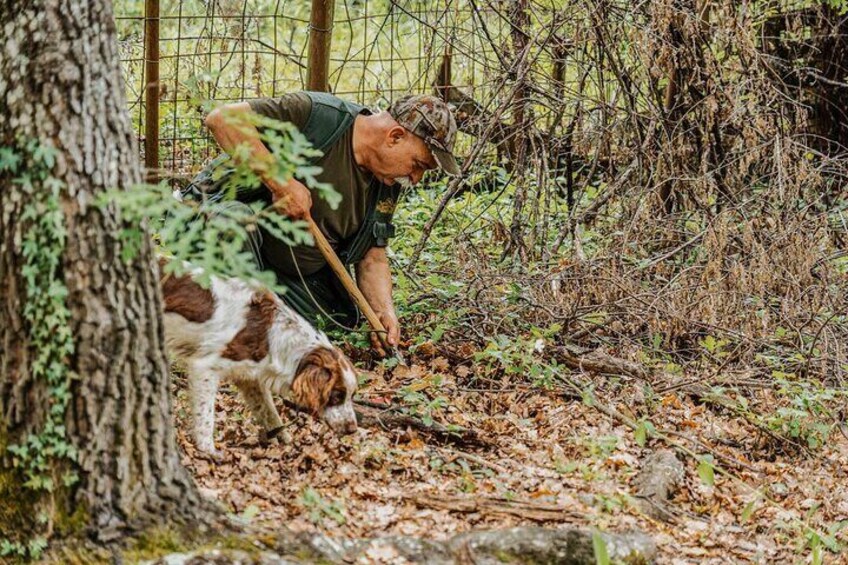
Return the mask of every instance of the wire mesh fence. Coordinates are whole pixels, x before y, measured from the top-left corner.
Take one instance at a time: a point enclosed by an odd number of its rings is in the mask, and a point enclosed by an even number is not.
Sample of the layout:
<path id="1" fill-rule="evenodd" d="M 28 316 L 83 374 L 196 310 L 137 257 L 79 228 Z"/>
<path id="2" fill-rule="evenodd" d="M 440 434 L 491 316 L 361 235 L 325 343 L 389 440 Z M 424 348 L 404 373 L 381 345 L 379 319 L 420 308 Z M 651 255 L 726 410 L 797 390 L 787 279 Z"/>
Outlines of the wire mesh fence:
<path id="1" fill-rule="evenodd" d="M 310 31 L 310 2 L 286 0 L 160 0 L 158 20 L 159 79 L 158 84 L 159 168 L 163 176 L 178 179 L 191 175 L 217 148 L 203 127 L 203 116 L 209 102 L 222 103 L 277 96 L 304 88 L 307 72 L 307 49 Z M 508 40 L 509 22 L 500 1 L 481 6 L 473 0 L 338 0 L 335 8 L 329 76 L 329 89 L 336 94 L 372 107 L 385 107 L 396 97 L 407 92 L 433 92 L 435 82 L 447 80 L 473 97 L 484 96 L 502 70 L 498 52 L 492 46 Z M 146 112 L 145 89 L 145 0 L 118 0 L 114 5 L 130 110 L 140 141 L 144 138 Z M 443 67 L 447 59 L 448 77 Z"/>

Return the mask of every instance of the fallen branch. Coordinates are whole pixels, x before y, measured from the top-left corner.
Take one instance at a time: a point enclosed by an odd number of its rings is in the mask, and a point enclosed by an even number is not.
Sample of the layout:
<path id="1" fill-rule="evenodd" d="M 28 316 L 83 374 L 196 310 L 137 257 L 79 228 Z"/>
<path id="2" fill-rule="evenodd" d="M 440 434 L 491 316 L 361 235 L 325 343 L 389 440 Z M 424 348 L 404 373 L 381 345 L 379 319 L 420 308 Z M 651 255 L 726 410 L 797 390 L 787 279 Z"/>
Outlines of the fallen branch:
<path id="1" fill-rule="evenodd" d="M 446 426 L 437 422 L 427 424 L 419 419 L 400 412 L 401 407 L 360 400 L 353 401 L 358 407 L 355 411 L 360 426 L 367 427 L 379 427 L 385 430 L 411 428 L 432 439 L 447 443 L 477 447 L 491 447 L 490 443 L 480 436 L 476 431 L 458 426 Z"/>
<path id="2" fill-rule="evenodd" d="M 430 438 L 441 442 L 472 447 L 492 447 L 492 444 L 480 436 L 476 431 L 458 426 L 449 427 L 439 423 L 426 424 L 419 419 L 399 412 L 401 408 L 395 405 L 371 402 L 357 398 L 354 402 L 359 408 L 355 410 L 358 425 L 371 428 L 378 427 L 385 430 L 411 428 Z M 285 398 L 283 401 L 286 407 L 298 413 L 308 414 L 308 411 Z"/>
<path id="3" fill-rule="evenodd" d="M 583 370 L 589 372 L 611 374 L 626 375 L 641 379 L 648 380 L 651 374 L 650 370 L 636 363 L 608 355 L 597 350 L 585 352 L 576 348 L 561 346 L 556 349 L 557 356 L 568 368 Z"/>
<path id="4" fill-rule="evenodd" d="M 296 532 L 278 528 L 270 535 L 242 536 L 244 546 L 250 546 L 250 550 L 219 548 L 198 550 L 191 553 L 170 553 L 151 563 L 162 565 L 173 563 L 324 563 L 334 565 L 357 563 L 401 563 L 416 565 L 488 563 L 566 563 L 574 565 L 595 565 L 597 561 L 594 548 L 599 537 L 602 542 L 611 563 L 652 563 L 656 557 L 657 551 L 655 542 L 646 534 L 635 532 L 620 534 L 575 529 L 547 528 L 536 526 L 524 526 L 514 528 L 465 532 L 443 541 L 394 535 L 380 538 L 352 540 L 341 540 L 318 533 Z"/>
<path id="5" fill-rule="evenodd" d="M 500 497 L 464 497 L 458 496 L 418 495 L 404 498 L 420 506 L 441 510 L 463 513 L 478 513 L 499 516 L 512 516 L 537 522 L 564 521 L 571 519 L 585 518 L 585 516 L 561 506 L 527 501 L 512 500 Z"/>

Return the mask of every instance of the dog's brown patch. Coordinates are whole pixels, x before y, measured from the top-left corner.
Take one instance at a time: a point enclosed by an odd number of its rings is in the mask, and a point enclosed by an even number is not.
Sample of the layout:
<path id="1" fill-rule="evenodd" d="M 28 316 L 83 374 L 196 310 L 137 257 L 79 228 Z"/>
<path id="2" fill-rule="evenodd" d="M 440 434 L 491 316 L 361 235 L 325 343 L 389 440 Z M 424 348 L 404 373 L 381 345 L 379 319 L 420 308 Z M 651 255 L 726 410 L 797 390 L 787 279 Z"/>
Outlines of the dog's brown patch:
<path id="1" fill-rule="evenodd" d="M 210 319 L 213 315 L 215 308 L 215 299 L 210 289 L 204 289 L 188 275 L 178 276 L 164 274 L 164 259 L 160 259 L 160 281 L 162 289 L 164 304 L 164 312 L 179 314 L 187 320 L 192 322 L 201 323 Z"/>
<path id="2" fill-rule="evenodd" d="M 337 350 L 324 347 L 319 347 L 314 349 L 302 359 L 297 369 L 296 374 L 291 386 L 291 395 L 295 403 L 311 412 L 317 416 L 326 408 L 334 391 L 340 391 L 343 395 L 347 393 L 343 376 L 343 366 L 345 359 Z"/>
<path id="3" fill-rule="evenodd" d="M 277 303 L 274 295 L 269 292 L 259 292 L 253 295 L 246 318 L 245 325 L 226 346 L 222 353 L 222 357 L 236 361 L 249 360 L 257 362 L 265 358 L 269 351 L 269 342 L 268 338 L 269 330 L 273 323 L 277 312 Z"/>

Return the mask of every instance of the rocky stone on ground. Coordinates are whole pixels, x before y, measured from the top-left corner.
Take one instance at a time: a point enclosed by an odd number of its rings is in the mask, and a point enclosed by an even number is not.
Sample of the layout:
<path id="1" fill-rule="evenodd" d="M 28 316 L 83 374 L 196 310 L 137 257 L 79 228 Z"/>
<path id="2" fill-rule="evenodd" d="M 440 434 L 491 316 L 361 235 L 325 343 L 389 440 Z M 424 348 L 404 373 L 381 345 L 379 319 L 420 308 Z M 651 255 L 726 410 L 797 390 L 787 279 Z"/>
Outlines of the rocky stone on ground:
<path id="1" fill-rule="evenodd" d="M 649 516 L 655 519 L 666 521 L 671 521 L 674 516 L 666 502 L 677 492 L 685 477 L 685 470 L 683 464 L 672 450 L 662 449 L 653 453 L 645 459 L 640 471 L 633 481 L 640 509 Z"/>
<path id="2" fill-rule="evenodd" d="M 147 565 L 281 565 L 311 563 L 344 564 L 439 565 L 501 565 L 506 564 L 539 565 L 592 565 L 596 564 L 592 531 L 572 529 L 551 529 L 539 527 L 516 527 L 502 530 L 476 531 L 459 534 L 445 541 L 428 540 L 404 536 L 399 536 L 349 541 L 338 541 L 319 534 L 284 534 L 275 539 L 268 549 L 249 552 L 242 550 L 210 549 L 186 553 L 173 553 L 151 562 Z M 651 563 L 657 553 L 654 541 L 642 533 L 612 534 L 601 533 L 601 537 L 612 562 L 636 565 Z"/>

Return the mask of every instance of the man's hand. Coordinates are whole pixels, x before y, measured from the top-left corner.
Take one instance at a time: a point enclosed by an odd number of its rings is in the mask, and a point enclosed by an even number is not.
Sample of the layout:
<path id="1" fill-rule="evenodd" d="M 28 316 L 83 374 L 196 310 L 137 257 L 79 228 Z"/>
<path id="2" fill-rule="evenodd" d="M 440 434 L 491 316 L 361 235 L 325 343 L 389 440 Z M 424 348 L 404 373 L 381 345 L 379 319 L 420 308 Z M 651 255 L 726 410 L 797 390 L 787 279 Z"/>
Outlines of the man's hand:
<path id="1" fill-rule="evenodd" d="M 378 317 L 387 331 L 387 341 L 390 346 L 395 347 L 399 344 L 400 331 L 400 327 L 398 319 L 394 311 L 388 312 L 377 312 Z M 379 356 L 384 357 L 388 355 L 379 336 L 375 331 L 370 334 L 372 347 Z"/>
<path id="2" fill-rule="evenodd" d="M 312 200 L 310 192 L 306 186 L 293 178 L 287 185 L 283 186 L 277 185 L 273 186 L 269 184 L 272 194 L 272 200 L 275 208 L 286 215 L 290 218 L 295 220 L 304 219 L 309 216 L 312 205 Z"/>

